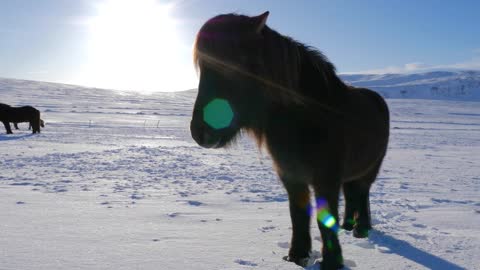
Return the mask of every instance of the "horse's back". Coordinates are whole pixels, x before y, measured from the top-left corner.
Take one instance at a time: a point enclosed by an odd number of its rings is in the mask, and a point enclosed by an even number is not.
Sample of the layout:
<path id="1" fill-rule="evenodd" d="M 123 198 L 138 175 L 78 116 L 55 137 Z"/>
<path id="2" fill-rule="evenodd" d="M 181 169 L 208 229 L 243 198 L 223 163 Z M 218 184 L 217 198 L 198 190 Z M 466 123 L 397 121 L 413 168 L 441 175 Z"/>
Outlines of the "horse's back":
<path id="1" fill-rule="evenodd" d="M 13 107 L 9 105 L 0 103 L 0 121 L 13 122 L 28 122 L 34 119 L 40 118 L 40 111 L 35 108 L 31 106 Z"/>
<path id="2" fill-rule="evenodd" d="M 40 111 L 35 108 L 31 106 L 21 106 L 23 107 L 18 107 L 18 109 L 26 113 L 36 114 Z"/>
<path id="3" fill-rule="evenodd" d="M 388 107 L 385 101 L 381 95 L 374 91 L 366 88 L 360 88 L 350 87 L 348 94 L 348 98 L 347 105 L 354 109 L 360 110 L 362 112 L 361 115 L 364 113 L 372 113 L 380 117 L 388 117 L 383 120 L 388 120 L 389 114 Z"/>
<path id="4" fill-rule="evenodd" d="M 40 111 L 35 108 L 31 106 L 23 106 L 17 108 L 17 112 L 16 114 L 18 118 L 26 122 L 31 121 L 40 121 Z"/>
<path id="5" fill-rule="evenodd" d="M 382 96 L 376 92 L 366 88 L 354 88 L 352 87 L 347 95 L 347 99 L 342 108 L 345 113 L 346 127 L 351 131 L 356 130 L 362 133 L 375 133 L 379 136 L 388 136 L 389 126 L 389 111 L 388 106 Z"/>

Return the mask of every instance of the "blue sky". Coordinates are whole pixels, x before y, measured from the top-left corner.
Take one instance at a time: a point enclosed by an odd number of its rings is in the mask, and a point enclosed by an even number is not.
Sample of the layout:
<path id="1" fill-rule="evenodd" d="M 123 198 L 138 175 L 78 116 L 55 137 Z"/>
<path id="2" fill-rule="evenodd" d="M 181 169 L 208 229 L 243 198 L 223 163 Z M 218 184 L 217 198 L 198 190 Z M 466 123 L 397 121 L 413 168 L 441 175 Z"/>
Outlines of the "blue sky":
<path id="1" fill-rule="evenodd" d="M 426 0 L 418 1 L 403 0 L 379 1 L 239 0 L 67 0 L 0 0 L 0 77 L 6 77 L 70 83 L 101 87 L 155 91 L 176 90 L 196 87 L 196 80 L 191 62 L 191 47 L 196 32 L 207 19 L 220 13 L 233 12 L 255 15 L 270 10 L 269 26 L 300 41 L 316 47 L 325 53 L 341 73 L 362 72 L 417 72 L 435 69 L 480 69 L 480 1 L 471 0 L 441 1 Z M 170 28 L 157 31 L 155 27 L 136 26 L 147 29 L 139 35 L 126 24 L 131 21 L 138 21 L 139 16 L 167 16 L 169 20 L 153 22 L 166 25 Z M 121 21 L 110 12 L 119 2 L 129 2 L 127 10 L 132 10 L 133 17 L 120 12 L 126 19 Z M 168 6 L 168 15 L 159 11 L 158 15 L 141 15 L 146 10 L 152 9 L 152 2 L 156 2 L 161 6 Z M 157 46 L 171 53 L 157 54 L 138 44 L 131 43 L 130 37 L 135 37 L 142 43 L 152 43 L 151 50 Z M 118 31 L 118 27 L 126 30 L 109 41 L 106 37 L 110 31 Z M 149 2 L 145 9 L 136 9 L 130 5 L 146 5 L 142 2 Z M 151 60 L 157 63 L 148 62 L 148 55 L 152 55 Z M 111 19 L 116 26 L 107 23 Z M 164 48 L 162 44 L 171 44 Z M 149 37 L 156 38 L 150 42 Z"/>

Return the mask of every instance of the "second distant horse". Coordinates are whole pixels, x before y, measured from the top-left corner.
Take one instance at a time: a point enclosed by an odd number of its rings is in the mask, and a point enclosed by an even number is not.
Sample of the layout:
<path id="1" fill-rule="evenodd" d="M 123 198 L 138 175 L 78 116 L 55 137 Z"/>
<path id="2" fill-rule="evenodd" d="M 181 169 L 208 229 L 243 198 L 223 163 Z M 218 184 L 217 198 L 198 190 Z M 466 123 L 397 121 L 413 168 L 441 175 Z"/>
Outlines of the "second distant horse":
<path id="1" fill-rule="evenodd" d="M 32 127 L 32 133 L 40 133 L 41 120 L 40 117 L 40 111 L 31 106 L 13 107 L 6 104 L 0 103 L 0 121 L 4 124 L 7 134 L 11 134 L 13 133 L 10 126 L 10 123 L 29 122 Z"/>

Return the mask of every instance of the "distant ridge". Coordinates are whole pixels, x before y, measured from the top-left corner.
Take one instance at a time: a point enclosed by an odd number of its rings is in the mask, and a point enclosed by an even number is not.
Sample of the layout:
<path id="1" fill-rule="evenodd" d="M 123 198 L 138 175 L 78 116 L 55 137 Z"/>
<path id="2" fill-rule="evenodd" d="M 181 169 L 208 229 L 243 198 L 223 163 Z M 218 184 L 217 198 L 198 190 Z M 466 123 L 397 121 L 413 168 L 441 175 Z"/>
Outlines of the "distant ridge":
<path id="1" fill-rule="evenodd" d="M 110 89 L 94 87 L 78 85 L 64 83 L 52 82 L 30 80 L 24 79 L 6 78 L 0 77 L 0 93 L 7 91 L 12 91 L 17 90 L 21 91 L 30 89 L 31 90 L 37 90 L 41 91 L 43 89 L 65 91 L 73 90 L 88 93 L 101 93 L 107 95 L 111 94 L 115 95 L 117 94 L 126 95 L 130 94 L 137 95 L 146 95 L 146 96 L 158 94 L 178 93 L 189 92 L 193 92 L 197 89 L 190 89 L 174 92 L 149 92 L 145 94 L 141 94 L 141 89 L 123 90 Z"/>
<path id="2" fill-rule="evenodd" d="M 414 99 L 434 99 L 447 100 L 480 101 L 480 71 L 437 71 L 433 72 L 406 74 L 341 74 L 340 77 L 348 84 L 359 87 L 366 87 L 378 92 L 387 98 Z M 0 103 L 3 100 L 2 95 L 15 95 L 15 92 L 28 91 L 34 96 L 51 95 L 66 95 L 70 96 L 74 99 L 81 96 L 82 98 L 93 97 L 110 97 L 126 95 L 143 95 L 133 91 L 120 91 L 78 86 L 67 84 L 14 79 L 0 78 Z M 176 92 L 176 96 L 178 96 L 194 100 L 196 93 L 196 89 L 191 89 L 186 91 Z M 168 92 L 159 92 L 151 94 L 145 96 L 152 95 L 170 96 Z"/>
<path id="3" fill-rule="evenodd" d="M 424 99 L 458 100 L 471 101 L 480 101 L 480 71 L 436 71 L 432 72 L 408 74 L 344 74 L 339 76 L 346 82 L 354 86 L 370 88 L 380 93 L 387 98 L 401 98 Z"/>
<path id="4" fill-rule="evenodd" d="M 57 112 L 60 107 L 64 108 L 66 101 L 71 107 L 71 112 L 80 112 L 82 108 L 100 108 L 106 103 L 119 104 L 120 107 L 138 108 L 138 112 L 146 114 L 156 106 L 152 105 L 152 100 L 161 100 L 164 105 L 169 104 L 177 104 L 180 100 L 186 104 L 193 104 L 195 98 L 195 94 L 194 90 L 177 92 L 161 92 L 150 94 L 142 94 L 132 91 L 121 91 L 79 86 L 66 84 L 16 79 L 0 78 L 0 103 L 6 103 L 15 106 L 31 105 L 37 107 L 43 112 Z M 171 105 L 174 107 L 181 105 Z"/>

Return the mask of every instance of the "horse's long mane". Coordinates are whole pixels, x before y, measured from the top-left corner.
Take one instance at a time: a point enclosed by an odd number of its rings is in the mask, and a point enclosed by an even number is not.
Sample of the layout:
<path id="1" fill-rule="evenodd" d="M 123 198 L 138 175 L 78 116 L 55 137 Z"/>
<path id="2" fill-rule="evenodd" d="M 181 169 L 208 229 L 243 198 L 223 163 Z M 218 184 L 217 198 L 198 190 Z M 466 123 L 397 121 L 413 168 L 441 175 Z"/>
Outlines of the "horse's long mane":
<path id="1" fill-rule="evenodd" d="M 266 25 L 262 33 L 269 49 L 270 55 L 264 59 L 267 65 L 272 68 L 271 73 L 272 79 L 280 82 L 284 80 L 283 84 L 286 84 L 290 90 L 302 96 L 302 99 L 312 99 L 324 103 L 330 98 L 337 96 L 340 90 L 346 89 L 346 86 L 336 74 L 335 67 L 327 58 L 324 54 L 312 47 L 303 44 L 287 36 L 282 35 L 267 26 Z"/>
<path id="2" fill-rule="evenodd" d="M 197 35 L 194 48 L 194 63 L 198 70 L 202 60 L 243 74 L 262 82 L 266 91 L 274 98 L 280 98 L 282 102 L 288 104 L 293 102 L 306 104 L 311 103 L 322 103 L 327 110 L 336 111 L 327 105 L 329 101 L 342 95 L 348 88 L 336 74 L 334 65 L 319 51 L 303 44 L 289 37 L 280 34 L 266 25 L 262 30 L 260 37 L 253 35 L 252 21 L 252 17 L 234 14 L 225 14 L 214 17 L 205 24 Z M 245 42 L 250 42 L 255 46 L 261 46 L 260 53 L 252 55 L 255 50 L 245 50 Z M 249 63 L 249 68 L 243 63 L 234 60 L 244 53 L 253 63 Z"/>

